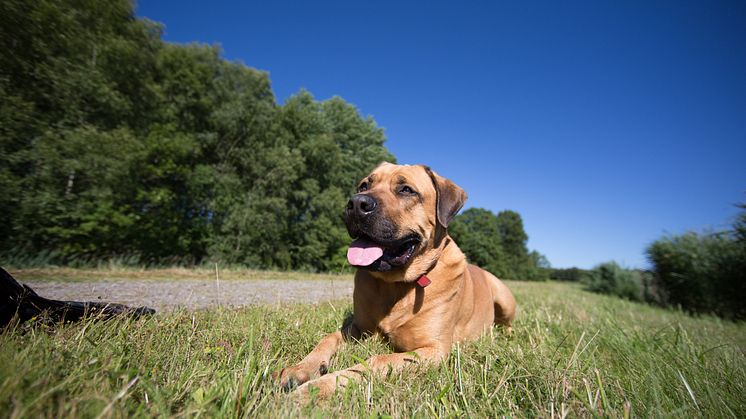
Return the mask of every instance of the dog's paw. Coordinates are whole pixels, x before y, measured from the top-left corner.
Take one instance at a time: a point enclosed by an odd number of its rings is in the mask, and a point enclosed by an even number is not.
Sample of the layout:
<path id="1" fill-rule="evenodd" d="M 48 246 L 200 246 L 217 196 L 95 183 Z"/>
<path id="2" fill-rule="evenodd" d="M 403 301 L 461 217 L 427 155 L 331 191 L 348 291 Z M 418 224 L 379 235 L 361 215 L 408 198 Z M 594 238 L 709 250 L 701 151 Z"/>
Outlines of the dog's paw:
<path id="1" fill-rule="evenodd" d="M 290 367 L 284 368 L 279 372 L 280 386 L 284 391 L 290 391 L 311 379 L 311 376 L 303 369 L 301 365 L 296 365 Z"/>
<path id="2" fill-rule="evenodd" d="M 299 364 L 282 369 L 279 374 L 280 383 L 280 387 L 287 391 L 290 391 L 313 379 L 326 374 L 327 368 L 325 364 L 322 364 L 316 368 L 303 364 Z"/>
<path id="3" fill-rule="evenodd" d="M 338 376 L 342 372 L 336 372 L 334 373 L 315 378 L 299 386 L 290 393 L 291 398 L 303 404 L 305 404 L 313 400 L 325 400 L 335 392 L 340 384 Z M 346 378 L 343 382 L 347 382 Z"/>

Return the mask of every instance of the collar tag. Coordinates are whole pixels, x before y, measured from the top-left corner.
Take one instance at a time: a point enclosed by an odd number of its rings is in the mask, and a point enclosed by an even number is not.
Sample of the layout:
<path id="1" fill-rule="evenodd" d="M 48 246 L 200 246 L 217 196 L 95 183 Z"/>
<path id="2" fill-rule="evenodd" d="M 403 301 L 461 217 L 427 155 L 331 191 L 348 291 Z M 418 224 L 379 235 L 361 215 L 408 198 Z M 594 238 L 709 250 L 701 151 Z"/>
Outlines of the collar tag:
<path id="1" fill-rule="evenodd" d="M 423 275 L 417 280 L 417 283 L 420 287 L 424 288 L 431 284 L 432 281 L 425 275 Z"/>

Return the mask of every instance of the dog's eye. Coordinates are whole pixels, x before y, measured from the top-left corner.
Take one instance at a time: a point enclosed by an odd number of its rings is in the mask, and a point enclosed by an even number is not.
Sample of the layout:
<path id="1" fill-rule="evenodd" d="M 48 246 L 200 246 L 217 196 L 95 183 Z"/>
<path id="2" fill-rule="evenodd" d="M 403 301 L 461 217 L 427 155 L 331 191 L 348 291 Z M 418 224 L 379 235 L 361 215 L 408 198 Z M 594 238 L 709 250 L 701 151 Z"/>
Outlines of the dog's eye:
<path id="1" fill-rule="evenodd" d="M 408 195 L 412 195 L 417 193 L 411 188 L 412 187 L 407 186 L 403 186 L 399 191 L 400 194 Z"/>
<path id="2" fill-rule="evenodd" d="M 364 182 L 360 184 L 358 188 L 358 193 L 360 193 L 368 190 L 368 183 L 366 182 Z"/>

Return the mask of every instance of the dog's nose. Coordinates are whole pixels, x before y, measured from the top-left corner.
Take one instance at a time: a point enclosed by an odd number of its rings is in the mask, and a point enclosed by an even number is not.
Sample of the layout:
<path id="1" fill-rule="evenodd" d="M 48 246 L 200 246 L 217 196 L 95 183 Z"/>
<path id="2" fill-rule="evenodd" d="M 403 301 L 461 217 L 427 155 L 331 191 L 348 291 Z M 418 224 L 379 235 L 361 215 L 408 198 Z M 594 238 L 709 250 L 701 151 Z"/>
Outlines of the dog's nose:
<path id="1" fill-rule="evenodd" d="M 375 199 L 368 195 L 362 194 L 357 194 L 352 197 L 349 201 L 347 205 L 347 210 L 359 216 L 364 216 L 368 215 L 374 211 L 377 207 L 377 203 Z"/>

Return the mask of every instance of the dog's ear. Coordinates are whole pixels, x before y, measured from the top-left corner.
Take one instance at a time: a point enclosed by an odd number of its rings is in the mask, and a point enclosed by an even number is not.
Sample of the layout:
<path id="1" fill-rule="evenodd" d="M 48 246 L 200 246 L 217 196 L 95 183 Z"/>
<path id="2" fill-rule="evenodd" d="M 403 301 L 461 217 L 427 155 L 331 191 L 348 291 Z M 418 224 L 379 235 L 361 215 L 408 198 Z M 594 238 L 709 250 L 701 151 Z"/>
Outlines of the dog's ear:
<path id="1" fill-rule="evenodd" d="M 447 228 L 449 223 L 463 206 L 467 199 L 467 195 L 463 189 L 448 179 L 440 176 L 434 172 L 427 166 L 423 166 L 432 181 L 436 191 L 436 216 L 438 223 Z"/>

